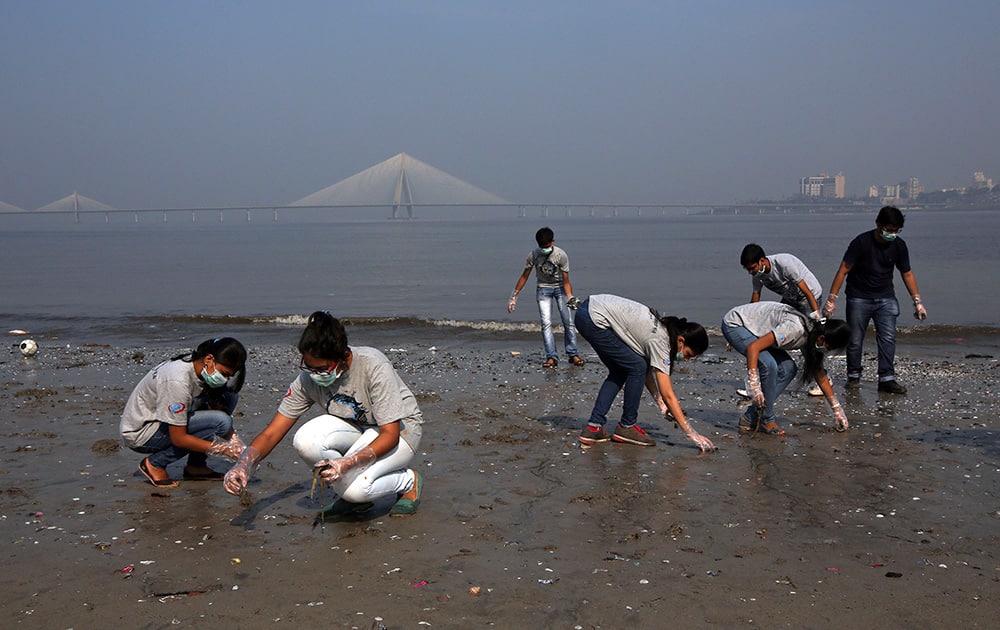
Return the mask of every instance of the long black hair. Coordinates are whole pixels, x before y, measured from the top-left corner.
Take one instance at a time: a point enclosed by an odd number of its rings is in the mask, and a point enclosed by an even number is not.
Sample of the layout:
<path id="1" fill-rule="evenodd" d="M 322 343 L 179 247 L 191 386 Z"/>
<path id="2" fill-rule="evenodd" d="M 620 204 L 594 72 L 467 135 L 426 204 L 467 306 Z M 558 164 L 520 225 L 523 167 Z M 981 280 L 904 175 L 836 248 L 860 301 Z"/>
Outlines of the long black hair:
<path id="1" fill-rule="evenodd" d="M 696 356 L 706 351 L 709 345 L 708 334 L 704 327 L 696 322 L 689 322 L 685 317 L 661 316 L 656 309 L 650 308 L 653 317 L 665 327 L 668 333 L 671 355 L 670 372 L 672 373 L 675 363 L 674 356 L 676 352 L 678 337 L 684 337 L 685 346 L 691 348 Z"/>
<path id="2" fill-rule="evenodd" d="M 349 351 L 347 334 L 341 322 L 327 311 L 316 311 L 310 315 L 307 325 L 298 342 L 298 350 L 303 354 L 308 353 L 317 358 L 329 360 L 342 361 L 347 358 Z"/>
<path id="3" fill-rule="evenodd" d="M 816 322 L 808 333 L 806 344 L 802 349 L 804 360 L 804 368 L 800 379 L 803 384 L 815 378 L 824 372 L 824 353 L 817 346 L 817 340 L 820 335 L 824 336 L 824 345 L 829 347 L 832 351 L 841 350 L 847 346 L 850 336 L 850 329 L 846 321 L 839 319 L 829 319 L 824 322 Z"/>
<path id="4" fill-rule="evenodd" d="M 240 391 L 245 381 L 246 373 L 247 350 L 236 338 L 226 337 L 205 340 L 193 351 L 173 357 L 170 360 L 182 360 L 186 362 L 193 362 L 211 354 L 216 361 L 236 371 L 235 382 L 227 387 L 230 391 L 236 392 Z"/>

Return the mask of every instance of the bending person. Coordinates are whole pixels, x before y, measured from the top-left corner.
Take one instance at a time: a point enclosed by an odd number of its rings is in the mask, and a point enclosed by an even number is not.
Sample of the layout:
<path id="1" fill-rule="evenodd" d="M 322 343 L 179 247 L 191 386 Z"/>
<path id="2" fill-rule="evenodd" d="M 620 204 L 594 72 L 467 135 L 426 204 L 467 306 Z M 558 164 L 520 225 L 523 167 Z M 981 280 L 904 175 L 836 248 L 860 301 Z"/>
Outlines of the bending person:
<path id="1" fill-rule="evenodd" d="M 775 419 L 774 403 L 795 377 L 797 366 L 786 350 L 801 349 L 804 359 L 802 382 L 813 379 L 822 391 L 832 409 L 838 431 L 848 429 L 848 420 L 832 389 L 830 381 L 823 366 L 824 352 L 840 350 L 847 346 L 850 336 L 850 331 L 846 321 L 833 319 L 822 322 L 811 322 L 808 317 L 789 305 L 773 302 L 756 302 L 732 308 L 723 318 L 722 333 L 730 345 L 747 358 L 747 390 L 753 402 L 739 419 L 739 432 L 759 431 L 771 434 L 783 434 Z"/>
<path id="2" fill-rule="evenodd" d="M 156 487 L 176 487 L 179 483 L 170 478 L 166 467 L 186 456 L 188 460 L 183 472 L 184 478 L 190 480 L 221 479 L 222 475 L 207 466 L 207 454 L 216 455 L 233 461 L 238 458 L 244 447 L 234 432 L 232 415 L 245 379 L 247 352 L 237 339 L 225 337 L 204 341 L 191 353 L 177 356 L 156 366 L 143 377 L 133 390 L 127 402 L 120 421 L 120 433 L 124 444 L 135 452 L 149 455 L 139 465 L 140 472 Z"/>
<path id="3" fill-rule="evenodd" d="M 701 325 L 682 318 L 662 317 L 652 308 L 622 297 L 604 294 L 592 296 L 580 304 L 575 317 L 576 329 L 589 342 L 609 371 L 599 390 L 588 424 L 581 432 L 579 439 L 583 444 L 592 444 L 611 440 L 651 447 L 655 442 L 637 423 L 639 405 L 644 384 L 663 414 L 676 422 L 693 442 L 703 451 L 715 448 L 712 442 L 695 431 L 686 419 L 672 387 L 670 376 L 675 362 L 692 358 L 704 352 L 708 346 L 707 332 Z M 609 434 L 605 427 L 608 413 L 618 393 L 624 388 L 623 414 L 614 434 Z"/>
<path id="4" fill-rule="evenodd" d="M 408 467 L 419 445 L 422 433 L 422 415 L 412 393 L 402 381 L 386 356 L 372 347 L 349 347 L 346 331 L 340 321 L 324 310 L 312 313 L 297 346 L 301 353 L 300 374 L 291 384 L 272 420 L 246 449 L 225 478 L 225 489 L 232 494 L 240 494 L 260 463 L 285 436 L 299 418 L 315 404 L 327 412 L 305 423 L 295 434 L 292 445 L 309 468 L 318 468 L 323 480 L 336 490 L 341 498 L 323 511 L 327 516 L 363 511 L 372 506 L 371 500 L 390 494 L 397 497 L 391 515 L 411 515 L 418 508 L 422 484 L 422 475 Z"/>

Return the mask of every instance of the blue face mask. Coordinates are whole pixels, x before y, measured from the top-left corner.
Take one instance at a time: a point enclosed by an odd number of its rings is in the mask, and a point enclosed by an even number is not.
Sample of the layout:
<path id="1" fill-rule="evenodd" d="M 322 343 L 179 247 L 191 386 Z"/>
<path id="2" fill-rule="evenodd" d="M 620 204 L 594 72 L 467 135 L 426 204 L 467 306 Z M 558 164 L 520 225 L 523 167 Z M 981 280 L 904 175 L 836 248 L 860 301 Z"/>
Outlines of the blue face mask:
<path id="1" fill-rule="evenodd" d="M 326 387 L 331 385 L 344 374 L 342 370 L 335 370 L 334 371 L 321 373 L 310 373 L 309 376 L 316 384 L 322 387 Z"/>
<path id="2" fill-rule="evenodd" d="M 685 360 L 685 357 L 682 351 L 680 351 L 676 353 L 675 357 L 675 361 L 677 362 L 681 362 Z"/>
<path id="3" fill-rule="evenodd" d="M 897 238 L 898 234 L 894 233 L 887 232 L 883 230 L 880 230 L 880 234 L 881 238 L 889 242 L 893 241 Z"/>
<path id="4" fill-rule="evenodd" d="M 213 373 L 208 373 L 207 368 L 203 367 L 200 376 L 204 383 L 211 388 L 219 388 L 225 386 L 229 379 L 223 375 L 217 368 Z"/>
<path id="5" fill-rule="evenodd" d="M 551 254 L 553 250 L 552 246 L 547 248 L 540 248 L 539 250 L 542 254 L 547 255 Z"/>

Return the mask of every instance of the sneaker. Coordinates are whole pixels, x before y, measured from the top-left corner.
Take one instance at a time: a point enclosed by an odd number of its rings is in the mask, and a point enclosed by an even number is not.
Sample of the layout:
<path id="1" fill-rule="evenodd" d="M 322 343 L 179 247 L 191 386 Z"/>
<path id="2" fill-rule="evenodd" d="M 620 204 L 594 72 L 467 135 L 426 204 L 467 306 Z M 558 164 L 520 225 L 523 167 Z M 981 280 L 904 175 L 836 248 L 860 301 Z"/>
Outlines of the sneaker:
<path id="1" fill-rule="evenodd" d="M 611 438 L 613 440 L 617 442 L 627 443 L 644 446 L 651 446 L 655 445 L 655 440 L 648 436 L 645 431 L 636 424 L 628 427 L 625 427 L 619 424 Z"/>
<path id="2" fill-rule="evenodd" d="M 852 377 L 848 376 L 845 385 L 845 389 L 856 389 L 860 387 L 860 377 Z"/>
<path id="3" fill-rule="evenodd" d="M 579 441 L 584 444 L 591 444 L 607 442 L 611 440 L 611 435 L 606 431 L 604 427 L 595 427 L 588 424 L 582 430 L 579 437 Z"/>
<path id="4" fill-rule="evenodd" d="M 751 419 L 744 415 L 741 415 L 739 421 L 738 425 L 738 429 L 740 433 L 751 433 L 755 431 L 757 427 L 757 419 Z"/>
<path id="5" fill-rule="evenodd" d="M 904 386 L 900 385 L 895 379 L 891 380 L 885 381 L 880 381 L 878 385 L 878 391 L 881 392 L 895 394 L 904 394 L 908 391 Z"/>

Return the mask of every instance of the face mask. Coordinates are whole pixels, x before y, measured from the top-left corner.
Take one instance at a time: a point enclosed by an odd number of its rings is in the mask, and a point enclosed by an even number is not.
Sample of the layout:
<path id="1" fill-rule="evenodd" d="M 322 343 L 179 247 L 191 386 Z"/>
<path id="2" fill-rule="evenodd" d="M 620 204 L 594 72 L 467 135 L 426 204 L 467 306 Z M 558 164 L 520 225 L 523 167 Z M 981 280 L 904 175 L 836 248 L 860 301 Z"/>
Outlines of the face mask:
<path id="1" fill-rule="evenodd" d="M 552 247 L 547 247 L 549 248 L 540 248 L 540 252 L 545 255 L 548 255 L 552 253 L 553 249 Z"/>
<path id="2" fill-rule="evenodd" d="M 825 346 L 826 345 L 819 345 L 814 348 L 821 354 L 824 354 L 827 350 Z"/>
<path id="3" fill-rule="evenodd" d="M 344 371 L 337 370 L 325 373 L 310 373 L 309 376 L 318 386 L 325 387 L 331 385 L 342 376 L 343 372 Z"/>
<path id="4" fill-rule="evenodd" d="M 217 388 L 225 386 L 229 380 L 217 369 L 212 373 L 207 373 L 207 368 L 203 367 L 200 376 L 207 386 L 211 388 Z"/>
<path id="5" fill-rule="evenodd" d="M 682 351 L 680 351 L 676 353 L 675 357 L 675 361 L 677 362 L 681 362 L 685 360 L 685 357 Z"/>
<path id="6" fill-rule="evenodd" d="M 894 241 L 898 236 L 896 233 L 892 233 L 881 231 L 880 234 L 883 239 L 890 242 Z"/>
<path id="7" fill-rule="evenodd" d="M 760 265 L 755 275 L 757 276 L 761 276 L 765 275 L 769 271 L 762 265 Z"/>

